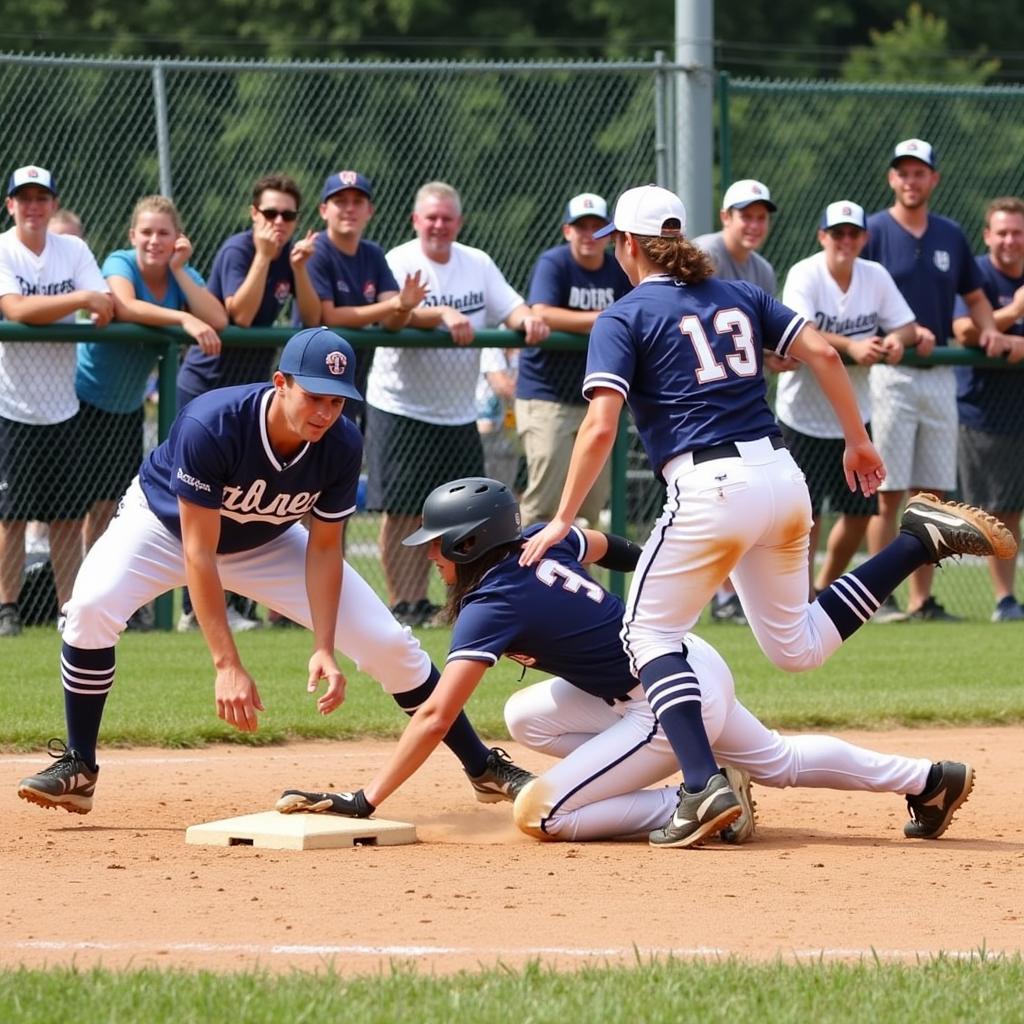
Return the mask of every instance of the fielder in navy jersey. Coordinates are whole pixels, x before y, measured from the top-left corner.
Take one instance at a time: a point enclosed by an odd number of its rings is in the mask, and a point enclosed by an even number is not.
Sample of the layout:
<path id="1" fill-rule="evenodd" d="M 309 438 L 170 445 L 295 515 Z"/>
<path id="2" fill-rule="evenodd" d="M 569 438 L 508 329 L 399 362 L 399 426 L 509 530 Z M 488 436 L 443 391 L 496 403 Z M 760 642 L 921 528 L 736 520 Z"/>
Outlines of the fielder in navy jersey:
<path id="1" fill-rule="evenodd" d="M 276 806 L 283 812 L 309 811 L 361 816 L 371 814 L 423 761 L 489 668 L 503 656 L 554 677 L 516 691 L 506 703 L 505 718 L 513 739 L 562 760 L 521 790 L 514 803 L 515 822 L 522 831 L 543 840 L 580 841 L 626 837 L 649 832 L 668 817 L 677 799 L 674 787 L 645 788 L 678 772 L 676 755 L 633 677 L 618 636 L 624 605 L 588 575 L 585 565 L 592 562 L 626 571 L 634 568 L 641 549 L 620 538 L 574 527 L 535 567 L 520 566 L 517 556 L 523 540 L 542 528 L 539 523 L 520 533 L 518 504 L 506 485 L 486 478 L 465 478 L 437 487 L 423 504 L 423 527 L 406 540 L 410 544 L 430 543 L 430 557 L 451 589 L 448 610 L 456 616 L 446 665 L 433 696 L 415 713 L 394 755 L 367 788 L 350 794 L 285 790 Z M 749 779 L 775 787 L 794 785 L 907 794 L 912 817 L 904 831 L 909 837 L 938 838 L 971 790 L 974 772 L 969 765 L 881 754 L 821 735 L 783 737 L 768 729 L 736 700 L 731 673 L 715 650 L 690 633 L 685 642 L 704 683 L 703 715 L 715 748 L 742 794 L 744 813 L 726 838 L 745 842 L 755 831 Z"/>
<path id="2" fill-rule="evenodd" d="M 582 501 L 611 451 L 624 402 L 628 402 L 655 473 L 667 484 L 666 505 L 646 545 L 629 592 L 622 633 L 631 668 L 672 743 L 687 780 L 678 806 L 656 843 L 662 846 L 688 846 L 725 827 L 741 813 L 739 801 L 718 769 L 701 719 L 701 681 L 688 660 L 685 636 L 721 582 L 731 575 L 746 617 L 762 649 L 777 666 L 796 672 L 820 666 L 913 569 L 951 554 L 980 549 L 1007 557 L 1016 547 L 1005 528 L 985 513 L 921 496 L 907 507 L 902 532 L 880 555 L 834 581 L 813 603 L 807 603 L 808 541 L 812 511 L 803 475 L 787 450 L 766 399 L 763 363 L 765 351 L 806 362 L 835 411 L 847 443 L 843 460 L 847 484 L 870 497 L 885 478 L 885 469 L 865 430 L 848 377 L 834 348 L 804 319 L 749 283 L 716 280 L 705 256 L 685 239 L 685 208 L 675 194 L 653 185 L 629 190 L 620 197 L 608 233 L 616 232 L 615 254 L 635 289 L 599 316 L 591 336 L 584 392 L 591 403 L 578 436 L 558 513 L 551 523 L 525 543 L 520 561 L 530 566 L 569 532 Z"/>
<path id="3" fill-rule="evenodd" d="M 161 593 L 186 582 L 216 670 L 217 715 L 242 732 L 255 732 L 263 706 L 255 680 L 243 665 L 229 628 L 222 592 L 226 588 L 264 604 L 312 630 L 315 648 L 308 664 L 308 691 L 315 694 L 324 679 L 328 687 L 316 704 L 321 715 L 332 712 L 344 701 L 346 681 L 335 659 L 336 646 L 381 685 L 410 714 L 431 694 L 439 674 L 410 632 L 399 625 L 366 582 L 342 559 L 343 525 L 354 511 L 363 444 L 356 425 L 341 415 L 346 399 L 361 397 L 354 385 L 355 355 L 349 343 L 324 327 L 302 330 L 287 342 L 272 383 L 224 389 L 197 398 L 178 416 L 167 440 L 151 453 L 123 499 L 117 517 L 86 557 L 67 606 L 60 665 L 69 739 L 50 741 L 55 764 L 19 783 L 19 796 L 40 805 L 84 814 L 91 809 L 98 773 L 95 752 L 104 704 L 114 679 L 115 645 L 131 613 Z M 511 799 L 530 776 L 484 746 L 463 715 L 444 738 L 461 761 L 480 800 Z"/>

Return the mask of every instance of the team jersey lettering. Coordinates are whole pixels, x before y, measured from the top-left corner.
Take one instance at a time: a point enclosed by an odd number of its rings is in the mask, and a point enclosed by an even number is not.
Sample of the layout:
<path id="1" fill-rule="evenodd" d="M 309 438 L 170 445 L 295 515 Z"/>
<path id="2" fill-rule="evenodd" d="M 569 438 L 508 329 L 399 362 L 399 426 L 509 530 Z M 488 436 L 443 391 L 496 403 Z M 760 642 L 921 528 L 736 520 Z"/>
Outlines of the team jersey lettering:
<path id="1" fill-rule="evenodd" d="M 277 493 L 264 507 L 260 505 L 267 491 L 267 481 L 257 478 L 244 493 L 241 488 L 228 485 L 224 486 L 222 504 L 222 514 L 238 522 L 261 520 L 276 522 L 285 522 L 300 518 L 313 509 L 320 494 L 301 491 L 293 495 L 288 493 Z"/>
<path id="2" fill-rule="evenodd" d="M 536 576 L 541 582 L 550 587 L 554 586 L 560 581 L 563 589 L 570 593 L 576 593 L 582 590 L 593 602 L 600 603 L 604 599 L 605 591 L 595 582 L 557 562 L 552 559 L 544 559 L 537 565 Z"/>
<path id="3" fill-rule="evenodd" d="M 757 374 L 758 367 L 753 338 L 753 330 L 748 316 L 742 310 L 735 308 L 716 310 L 712 321 L 716 335 L 731 335 L 735 351 L 727 354 L 724 360 L 736 376 L 749 377 Z M 690 340 L 700 365 L 695 372 L 698 383 L 705 384 L 723 380 L 728 376 L 725 366 L 717 360 L 700 317 L 690 314 L 681 318 L 679 325 L 680 332 Z"/>

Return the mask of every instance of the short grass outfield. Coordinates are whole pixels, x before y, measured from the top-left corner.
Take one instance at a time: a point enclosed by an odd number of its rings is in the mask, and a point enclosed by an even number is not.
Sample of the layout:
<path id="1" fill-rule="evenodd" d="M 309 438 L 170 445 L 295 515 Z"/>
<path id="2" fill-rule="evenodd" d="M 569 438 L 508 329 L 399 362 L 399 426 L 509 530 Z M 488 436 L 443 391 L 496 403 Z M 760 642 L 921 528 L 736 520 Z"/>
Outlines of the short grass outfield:
<path id="1" fill-rule="evenodd" d="M 867 627 L 820 669 L 796 676 L 772 667 L 746 628 L 707 624 L 700 633 L 718 648 L 732 668 L 741 700 L 770 725 L 779 728 L 871 729 L 901 726 L 1010 724 L 1024 722 L 1024 689 L 1021 685 L 1021 666 L 1024 661 L 1024 628 L 1018 625 L 909 623 Z M 168 633 L 126 634 L 118 648 L 118 675 L 107 705 L 101 740 L 104 746 L 196 747 L 211 742 L 268 744 L 306 738 L 388 737 L 398 735 L 406 719 L 376 684 L 342 660 L 348 679 L 346 704 L 329 717 L 318 716 L 305 684 L 310 639 L 305 631 L 266 629 L 237 636 L 241 657 L 256 679 L 265 708 L 257 734 L 242 736 L 216 718 L 213 707 L 213 670 L 201 635 Z M 0 750 L 39 750 L 50 737 L 63 735 L 63 705 L 58 672 L 59 638 L 53 629 L 35 628 L 16 639 L 4 640 L 0 673 L 3 714 L 0 724 Z M 501 709 L 509 693 L 541 676 L 505 659 L 487 673 L 468 707 L 475 725 L 488 738 L 506 737 Z M 444 630 L 422 630 L 417 633 L 436 664 L 444 663 L 449 634 Z"/>
<path id="2" fill-rule="evenodd" d="M 1020 957 L 999 960 L 979 953 L 967 962 L 943 958 L 914 965 L 813 963 L 803 964 L 686 961 L 555 973 L 541 966 L 435 978 L 419 976 L 401 967 L 364 981 L 321 972 L 315 976 L 134 971 L 0 970 L 0 1019 L 6 1023 L 66 1019 L 112 1022 L 266 1021 L 281 1024 L 311 1020 L 442 1022 L 452 1020 L 537 1022 L 705 1019 L 795 1021 L 1020 1021 L 1024 971 Z M 770 725 L 789 729 L 1014 724 L 1024 722 L 1024 687 L 1020 686 L 1024 628 L 977 623 L 925 624 L 870 625 L 822 668 L 806 675 L 788 675 L 769 664 L 746 628 L 708 624 L 700 632 L 719 649 L 732 667 L 741 699 Z M 397 736 L 406 719 L 378 686 L 348 665 L 348 699 L 339 712 L 320 718 L 305 687 L 309 634 L 296 630 L 262 630 L 237 637 L 242 658 L 256 677 L 266 709 L 258 734 L 243 737 L 216 719 L 213 708 L 213 670 L 199 634 L 127 634 L 118 648 L 118 676 L 104 721 L 102 745 L 190 747 L 222 742 L 270 744 L 294 739 Z M 0 749 L 39 751 L 50 737 L 64 735 L 58 666 L 59 640 L 54 630 L 38 628 L 2 643 Z M 471 716 L 484 736 L 505 737 L 503 701 L 514 690 L 540 676 L 505 661 L 489 672 L 469 705 Z M 418 635 L 437 664 L 447 653 L 448 632 L 427 629 Z"/>
<path id="3" fill-rule="evenodd" d="M 868 1021 L 879 1024 L 924 1020 L 934 1024 L 984 1020 L 988 1024 L 1019 1021 L 1024 968 L 1020 957 L 1001 959 L 980 955 L 967 959 L 938 958 L 912 966 L 875 963 L 752 964 L 739 961 L 672 961 L 611 968 L 587 967 L 571 973 L 557 973 L 541 966 L 439 977 L 424 976 L 401 967 L 370 977 L 351 979 L 326 971 L 316 975 L 243 973 L 232 975 L 149 970 L 120 974 L 99 970 L 8 971 L 0 974 L 0 1018 L 7 1024 L 36 1024 L 41 1021 L 67 1020 L 128 1024 L 210 1024 L 227 1020 L 244 1024 L 301 1024 L 305 1022 L 424 1024 L 471 1021 L 475 1024 L 546 1024 L 707 1021 L 791 1024 Z"/>

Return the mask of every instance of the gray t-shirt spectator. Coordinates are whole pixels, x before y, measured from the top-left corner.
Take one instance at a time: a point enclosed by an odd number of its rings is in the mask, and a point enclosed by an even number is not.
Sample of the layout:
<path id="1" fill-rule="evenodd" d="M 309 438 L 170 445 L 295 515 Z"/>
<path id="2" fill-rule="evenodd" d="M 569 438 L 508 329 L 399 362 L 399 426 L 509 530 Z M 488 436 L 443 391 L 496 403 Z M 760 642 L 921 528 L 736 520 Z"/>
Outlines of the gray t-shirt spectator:
<path id="1" fill-rule="evenodd" d="M 771 264 L 756 252 L 750 252 L 746 261 L 742 263 L 735 261 L 726 247 L 722 231 L 698 236 L 690 241 L 709 256 L 719 277 L 726 280 L 743 280 L 753 283 L 771 295 L 775 295 L 777 288 L 776 274 Z"/>

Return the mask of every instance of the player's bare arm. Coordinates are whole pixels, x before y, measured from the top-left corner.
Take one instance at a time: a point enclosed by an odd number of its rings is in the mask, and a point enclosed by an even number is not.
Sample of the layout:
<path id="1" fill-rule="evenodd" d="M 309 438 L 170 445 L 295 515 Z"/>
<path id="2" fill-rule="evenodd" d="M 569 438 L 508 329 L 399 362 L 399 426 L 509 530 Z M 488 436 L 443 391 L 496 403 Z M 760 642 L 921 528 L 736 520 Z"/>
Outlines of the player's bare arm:
<path id="1" fill-rule="evenodd" d="M 524 566 L 535 564 L 551 546 L 564 539 L 578 514 L 581 506 L 609 457 L 617 434 L 620 415 L 624 402 L 623 394 L 608 388 L 594 388 L 588 409 L 577 435 L 566 481 L 555 517 L 543 528 L 525 542 L 519 563 Z"/>
<path id="2" fill-rule="evenodd" d="M 848 486 L 852 491 L 859 488 L 866 497 L 874 493 L 885 478 L 885 468 L 865 429 L 848 375 L 837 352 L 816 329 L 806 323 L 790 347 L 790 354 L 809 366 L 823 392 L 835 411 L 845 438 L 844 470 Z"/>
<path id="3" fill-rule="evenodd" d="M 217 566 L 216 551 L 220 535 L 220 510 L 203 507 L 178 498 L 186 579 L 197 620 L 202 630 L 216 671 L 215 694 L 218 717 L 243 732 L 254 732 L 258 729 L 257 712 L 264 710 L 255 682 L 243 666 L 228 625 L 222 585 Z"/>
<path id="4" fill-rule="evenodd" d="M 486 663 L 461 659 L 449 662 L 445 667 L 435 690 L 424 704 L 415 712 L 402 734 L 394 751 L 382 769 L 363 791 L 367 800 L 377 807 L 415 773 L 441 741 L 483 677 L 488 667 Z"/>
<path id="5" fill-rule="evenodd" d="M 344 703 L 346 680 L 335 659 L 335 631 L 343 574 L 343 543 L 344 527 L 342 522 L 329 522 L 312 517 L 310 523 L 305 566 L 306 588 L 311 612 L 314 647 L 309 663 L 308 692 L 316 694 L 321 680 L 326 680 L 328 690 L 318 699 L 317 706 L 319 714 L 328 714 Z"/>

